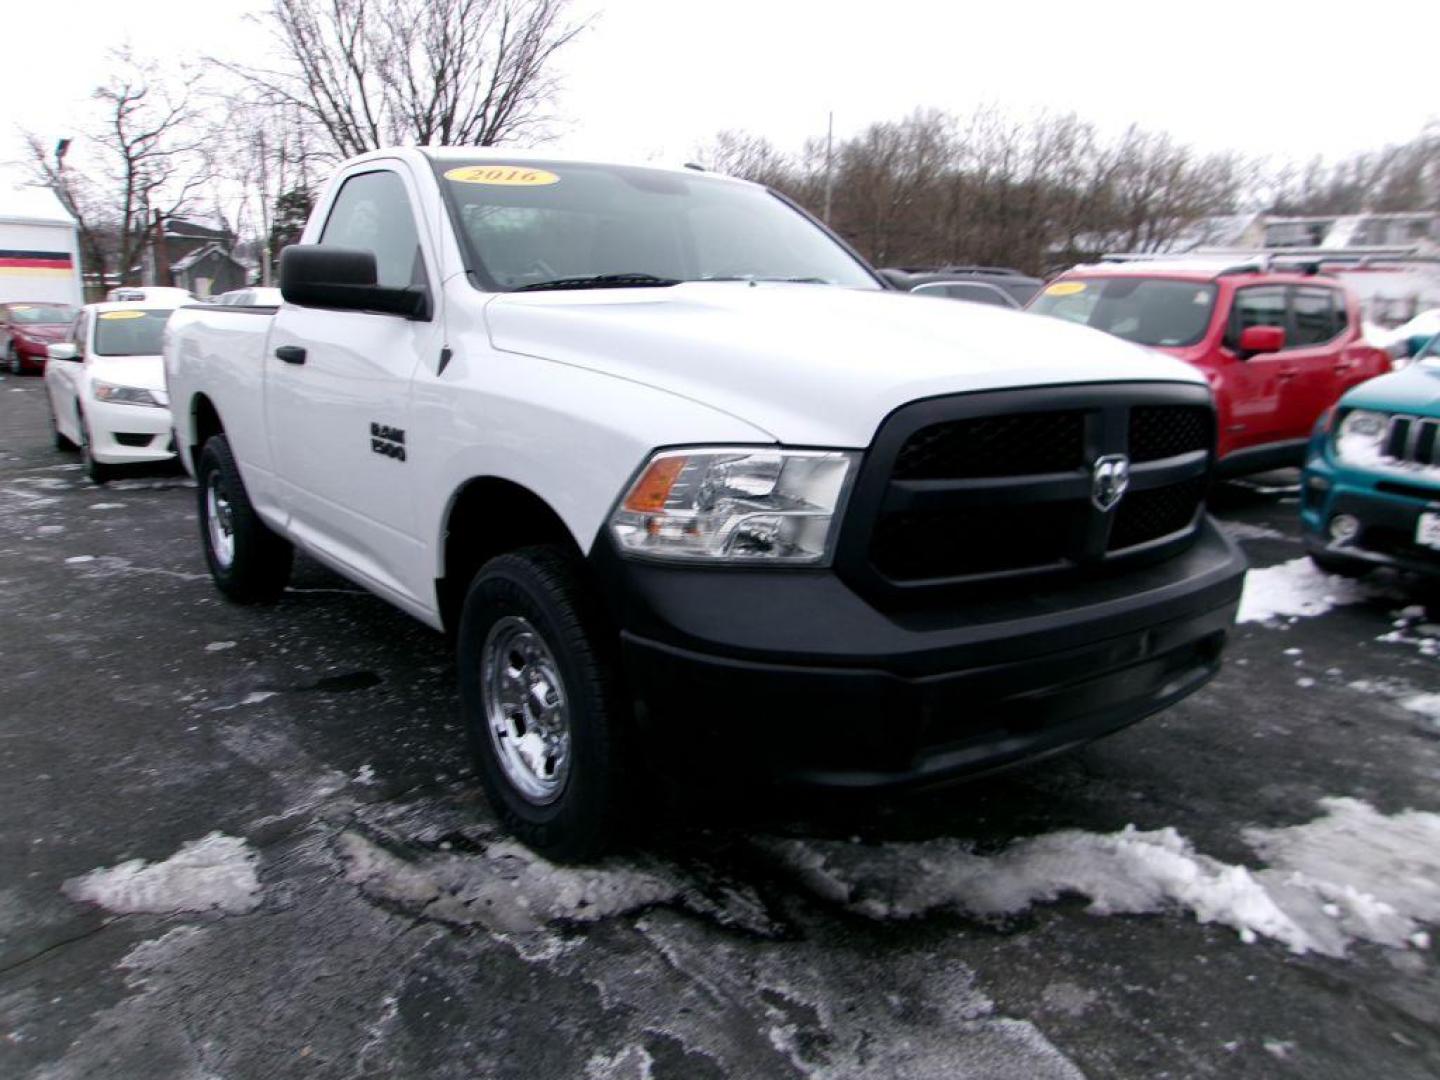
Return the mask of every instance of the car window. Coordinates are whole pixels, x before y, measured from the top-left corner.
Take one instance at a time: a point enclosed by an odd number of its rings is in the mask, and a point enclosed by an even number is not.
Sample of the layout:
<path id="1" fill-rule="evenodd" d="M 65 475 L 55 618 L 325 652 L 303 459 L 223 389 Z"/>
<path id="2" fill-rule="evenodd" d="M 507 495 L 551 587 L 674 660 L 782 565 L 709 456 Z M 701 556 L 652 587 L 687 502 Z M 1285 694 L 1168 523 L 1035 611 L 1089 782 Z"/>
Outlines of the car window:
<path id="1" fill-rule="evenodd" d="M 401 178 L 392 171 L 373 171 L 352 176 L 344 182 L 327 218 L 320 240 L 320 245 L 354 248 L 372 251 L 376 257 L 378 284 L 387 288 L 426 284 L 426 278 L 418 233 L 407 192 Z"/>
<path id="2" fill-rule="evenodd" d="M 1284 328 L 1286 324 L 1286 289 L 1282 286 L 1257 286 L 1237 290 L 1232 311 L 1231 330 L 1227 343 L 1233 348 L 1238 347 L 1239 338 L 1244 329 L 1253 326 L 1274 326 Z"/>
<path id="3" fill-rule="evenodd" d="M 1346 294 L 1338 289 L 1327 290 L 1331 293 L 1333 304 L 1334 331 L 1337 336 L 1345 332 L 1349 328 L 1348 305 Z"/>
<path id="4" fill-rule="evenodd" d="M 1293 334 L 1287 344 L 1290 348 L 1323 343 L 1332 340 L 1338 331 L 1335 322 L 1332 298 L 1334 290 L 1323 288 L 1309 288 L 1301 287 L 1294 290 L 1292 300 Z"/>
<path id="5" fill-rule="evenodd" d="M 1152 278 L 1117 277 L 1084 279 L 1068 278 L 1049 284 L 1031 305 L 1030 311 L 1086 325 L 1143 345 L 1178 347 L 1194 344 L 1200 340 L 1210 323 L 1216 296 L 1215 286 L 1211 283 Z"/>

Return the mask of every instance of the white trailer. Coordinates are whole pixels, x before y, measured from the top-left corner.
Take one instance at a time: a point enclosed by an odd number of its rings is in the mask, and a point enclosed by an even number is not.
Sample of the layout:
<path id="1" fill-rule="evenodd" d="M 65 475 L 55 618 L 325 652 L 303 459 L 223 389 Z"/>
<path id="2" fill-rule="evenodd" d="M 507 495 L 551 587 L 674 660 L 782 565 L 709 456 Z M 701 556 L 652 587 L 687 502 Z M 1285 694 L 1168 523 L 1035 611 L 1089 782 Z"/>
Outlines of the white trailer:
<path id="1" fill-rule="evenodd" d="M 79 306 L 84 302 L 76 223 L 52 192 L 38 188 L 0 190 L 0 303 L 17 301 L 61 303 Z"/>

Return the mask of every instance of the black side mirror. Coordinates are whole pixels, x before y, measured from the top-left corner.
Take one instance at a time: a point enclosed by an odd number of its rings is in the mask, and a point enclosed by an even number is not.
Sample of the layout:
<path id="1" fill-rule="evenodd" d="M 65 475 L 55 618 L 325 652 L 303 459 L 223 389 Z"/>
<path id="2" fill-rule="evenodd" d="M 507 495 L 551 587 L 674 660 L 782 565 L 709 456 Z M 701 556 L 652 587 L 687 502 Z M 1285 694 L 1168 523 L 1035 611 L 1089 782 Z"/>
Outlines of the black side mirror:
<path id="1" fill-rule="evenodd" d="M 280 259 L 280 287 L 285 301 L 301 306 L 329 309 L 364 311 L 399 315 L 411 320 L 429 320 L 431 308 L 428 290 L 418 286 L 393 287 L 379 286 L 375 254 L 370 250 L 314 245 L 292 245 L 282 251 Z"/>

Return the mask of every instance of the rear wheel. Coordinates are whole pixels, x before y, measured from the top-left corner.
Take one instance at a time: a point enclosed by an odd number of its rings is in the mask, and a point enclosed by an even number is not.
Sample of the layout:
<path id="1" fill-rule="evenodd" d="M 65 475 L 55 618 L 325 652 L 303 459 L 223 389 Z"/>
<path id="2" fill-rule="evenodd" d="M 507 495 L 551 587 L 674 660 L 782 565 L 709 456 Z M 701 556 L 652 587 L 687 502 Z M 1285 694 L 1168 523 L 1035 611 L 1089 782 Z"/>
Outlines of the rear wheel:
<path id="1" fill-rule="evenodd" d="M 113 478 L 115 474 L 114 467 L 95 459 L 93 452 L 93 441 L 88 422 L 82 410 L 77 413 L 77 420 L 80 436 L 79 446 L 83 467 L 89 479 L 96 484 L 102 484 Z"/>
<path id="2" fill-rule="evenodd" d="M 197 471 L 198 514 L 202 543 L 208 565 L 216 585 L 227 597 L 241 603 L 271 602 L 281 594 L 289 580 L 293 562 L 293 546 L 270 529 L 257 514 L 250 500 L 224 435 L 211 436 L 202 450 Z"/>
<path id="3" fill-rule="evenodd" d="M 536 546 L 492 559 L 479 570 L 466 595 L 457 644 L 463 718 L 482 784 L 503 825 L 529 846 L 549 858 L 566 861 L 591 859 L 607 851 L 618 839 L 624 819 L 630 758 L 624 714 L 603 625 L 589 599 L 575 559 L 557 547 Z"/>

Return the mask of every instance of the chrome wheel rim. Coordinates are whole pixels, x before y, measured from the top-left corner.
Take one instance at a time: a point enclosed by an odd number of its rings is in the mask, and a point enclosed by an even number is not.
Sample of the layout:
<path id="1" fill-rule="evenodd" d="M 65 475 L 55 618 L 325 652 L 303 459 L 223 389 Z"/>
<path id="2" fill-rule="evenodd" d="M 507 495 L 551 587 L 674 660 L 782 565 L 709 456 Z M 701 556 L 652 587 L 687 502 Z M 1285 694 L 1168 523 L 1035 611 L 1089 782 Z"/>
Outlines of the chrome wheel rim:
<path id="1" fill-rule="evenodd" d="M 230 502 L 219 489 L 219 476 L 212 473 L 206 484 L 206 521 L 210 547 L 217 563 L 223 569 L 228 569 L 233 562 L 235 546 L 233 512 Z"/>
<path id="2" fill-rule="evenodd" d="M 488 633 L 481 655 L 481 680 L 489 740 L 506 778 L 521 796 L 535 805 L 549 804 L 559 797 L 567 780 L 572 755 L 568 702 L 555 659 L 543 638 L 525 618 L 508 616 L 498 620 Z"/>

